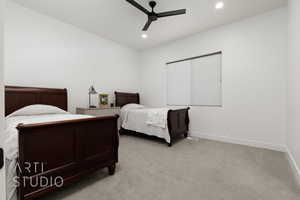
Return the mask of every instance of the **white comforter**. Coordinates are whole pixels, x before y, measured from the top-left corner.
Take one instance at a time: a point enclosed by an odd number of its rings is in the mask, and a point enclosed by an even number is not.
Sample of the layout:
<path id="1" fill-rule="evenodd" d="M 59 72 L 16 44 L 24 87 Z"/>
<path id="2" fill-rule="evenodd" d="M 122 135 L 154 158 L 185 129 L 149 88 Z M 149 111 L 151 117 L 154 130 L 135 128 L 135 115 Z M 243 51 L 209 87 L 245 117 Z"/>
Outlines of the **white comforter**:
<path id="1" fill-rule="evenodd" d="M 47 122 L 52 122 L 64 120 L 71 120 L 76 119 L 91 118 L 91 116 L 83 115 L 75 115 L 67 113 L 65 114 L 51 114 L 39 115 L 23 116 L 7 117 L 5 121 L 5 137 L 4 146 L 6 154 L 6 158 L 7 178 L 6 176 L 7 184 L 7 195 L 8 199 L 15 198 L 16 188 L 14 185 L 13 179 L 16 175 L 16 160 L 18 156 L 18 132 L 16 126 L 21 123 L 26 124 L 42 123 Z"/>
<path id="2" fill-rule="evenodd" d="M 165 139 L 167 141 L 166 142 L 170 143 L 170 137 L 168 128 L 167 124 L 167 120 L 168 108 L 149 108 L 142 106 L 129 106 L 125 105 L 121 110 L 121 124 L 122 128 L 133 131 L 139 132 L 148 135 L 154 136 Z"/>

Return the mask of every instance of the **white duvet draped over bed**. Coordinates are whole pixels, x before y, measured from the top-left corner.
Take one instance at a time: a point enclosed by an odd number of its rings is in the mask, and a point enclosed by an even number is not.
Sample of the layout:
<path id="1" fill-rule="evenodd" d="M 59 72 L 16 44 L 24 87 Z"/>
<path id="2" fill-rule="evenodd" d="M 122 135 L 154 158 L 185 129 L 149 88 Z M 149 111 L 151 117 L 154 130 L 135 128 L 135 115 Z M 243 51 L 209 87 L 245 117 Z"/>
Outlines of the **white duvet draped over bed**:
<path id="1" fill-rule="evenodd" d="M 37 115 L 15 116 L 10 116 L 6 117 L 5 124 L 5 137 L 4 146 L 6 154 L 6 181 L 7 199 L 11 200 L 16 198 L 16 188 L 14 184 L 13 179 L 16 175 L 16 161 L 18 157 L 18 130 L 16 129 L 17 125 L 21 123 L 26 124 L 30 124 L 50 122 L 79 119 L 90 118 L 92 116 L 82 115 L 74 115 L 64 111 L 63 115 L 61 111 L 60 114 L 41 114 Z"/>
<path id="2" fill-rule="evenodd" d="M 170 143 L 170 137 L 168 128 L 167 123 L 167 117 L 169 109 L 167 108 L 149 108 L 141 105 L 135 104 L 129 104 L 124 106 L 121 110 L 121 124 L 122 128 L 133 131 L 142 133 L 148 135 L 154 136 L 165 139 L 167 141 L 166 142 Z"/>
<path id="3" fill-rule="evenodd" d="M 158 127 L 163 128 L 167 128 L 167 121 L 168 113 L 169 109 L 167 108 L 154 108 L 152 109 L 148 109 L 148 118 L 146 123 L 149 125 Z"/>

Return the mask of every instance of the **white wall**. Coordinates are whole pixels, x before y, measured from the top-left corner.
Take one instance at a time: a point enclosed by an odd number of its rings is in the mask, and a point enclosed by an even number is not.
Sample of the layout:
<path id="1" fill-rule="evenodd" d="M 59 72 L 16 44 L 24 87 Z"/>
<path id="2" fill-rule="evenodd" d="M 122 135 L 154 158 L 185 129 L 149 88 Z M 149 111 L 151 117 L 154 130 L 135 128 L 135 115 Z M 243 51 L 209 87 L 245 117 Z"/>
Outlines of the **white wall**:
<path id="1" fill-rule="evenodd" d="M 171 61 L 214 52 L 217 51 L 223 51 L 223 108 L 211 107 L 192 107 L 190 114 L 191 120 L 191 135 L 196 136 L 258 146 L 283 150 L 285 145 L 286 117 L 286 95 L 287 35 L 287 8 L 282 8 L 271 12 L 218 28 L 186 38 L 182 40 L 144 51 L 141 60 L 141 99 L 142 103 L 154 106 L 162 106 L 166 105 L 166 90 L 165 63 Z"/>
<path id="2" fill-rule="evenodd" d="M 300 31 L 300 0 L 290 0 L 289 3 L 289 57 L 288 80 L 288 123 L 287 144 L 290 156 L 291 159 L 295 167 L 295 170 L 298 170 L 299 182 L 300 183 L 300 137 L 300 77 L 299 79 L 300 71 L 300 64 L 299 60 L 300 56 L 300 37 L 299 39 Z"/>
<path id="3" fill-rule="evenodd" d="M 110 92 L 114 90 L 133 91 L 141 90 L 141 97 L 142 103 L 155 106 L 166 105 L 166 95 L 165 62 L 222 50 L 223 54 L 223 107 L 193 107 L 190 112 L 191 120 L 191 133 L 195 136 L 203 137 L 278 149 L 282 149 L 286 141 L 285 133 L 286 127 L 286 95 L 287 33 L 287 9 L 283 8 L 262 15 L 221 27 L 152 49 L 144 51 L 140 54 L 133 50 L 81 30 L 71 25 L 66 24 L 13 3 L 7 3 L 8 12 L 5 27 L 5 83 L 11 85 L 69 88 L 69 109 L 74 112 L 76 106 L 86 106 L 88 101 L 87 90 L 92 83 L 99 92 Z"/>
<path id="4" fill-rule="evenodd" d="M 117 89 L 124 91 L 137 91 L 138 87 L 138 53 L 134 50 L 120 45 L 114 42 L 103 39 L 95 35 L 88 33 L 73 26 L 58 21 L 54 19 L 18 5 L 14 3 L 7 3 L 7 16 L 5 26 L 5 84 L 23 86 L 49 87 L 66 88 L 69 90 L 69 109 L 74 112 L 76 106 L 87 106 L 88 102 L 88 88 L 92 83 L 98 92 L 112 92 Z"/>
<path id="5" fill-rule="evenodd" d="M 3 54 L 3 33 L 4 13 L 4 0 L 0 0 L 0 146 L 1 148 L 3 144 L 4 126 L 4 103 L 3 76 L 4 69 Z M 0 199 L 5 199 L 5 174 L 4 169 L 3 167 L 0 171 Z"/>

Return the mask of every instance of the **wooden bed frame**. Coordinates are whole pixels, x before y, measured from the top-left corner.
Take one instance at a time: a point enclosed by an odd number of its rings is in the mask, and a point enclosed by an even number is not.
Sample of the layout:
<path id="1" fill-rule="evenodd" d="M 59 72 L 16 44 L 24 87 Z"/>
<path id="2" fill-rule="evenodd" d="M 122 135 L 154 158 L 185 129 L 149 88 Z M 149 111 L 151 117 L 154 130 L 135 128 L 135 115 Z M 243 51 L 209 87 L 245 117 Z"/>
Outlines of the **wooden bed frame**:
<path id="1" fill-rule="evenodd" d="M 188 107 L 184 109 L 170 110 L 168 112 L 168 128 L 170 136 L 171 141 L 167 144 L 171 147 L 175 139 L 178 138 L 183 135 L 186 138 L 188 135 L 189 127 L 189 123 L 190 121 L 188 112 L 190 108 Z M 116 106 L 121 107 L 122 107 L 127 104 L 132 103 L 140 104 L 140 100 L 139 93 L 131 93 L 115 92 L 115 96 Z M 120 130 L 120 134 L 132 133 L 135 134 L 140 134 L 144 135 L 145 134 L 139 133 L 137 133 L 133 131 L 124 129 L 125 128 L 121 128 Z"/>
<path id="2" fill-rule="evenodd" d="M 18 162 L 19 166 L 17 169 L 18 179 L 20 184 L 18 188 L 18 200 L 26 200 L 37 199 L 43 195 L 59 189 L 58 185 L 63 187 L 97 170 L 107 167 L 110 175 L 114 175 L 116 163 L 118 162 L 118 151 L 119 141 L 117 127 L 117 122 L 118 116 L 113 116 L 109 117 L 98 117 L 86 119 L 70 120 L 54 122 L 27 125 L 19 124 L 17 128 L 19 132 L 19 153 Z M 7 115 L 25 106 L 36 104 L 54 105 L 62 109 L 67 110 L 67 89 L 61 89 L 37 88 L 25 87 L 5 86 L 6 114 Z M 41 183 L 42 177 L 47 179 L 48 183 L 43 182 L 43 185 L 39 184 L 33 187 L 30 183 Z M 54 182 L 60 179 L 60 183 Z M 30 163 L 31 168 L 27 169 Z"/>

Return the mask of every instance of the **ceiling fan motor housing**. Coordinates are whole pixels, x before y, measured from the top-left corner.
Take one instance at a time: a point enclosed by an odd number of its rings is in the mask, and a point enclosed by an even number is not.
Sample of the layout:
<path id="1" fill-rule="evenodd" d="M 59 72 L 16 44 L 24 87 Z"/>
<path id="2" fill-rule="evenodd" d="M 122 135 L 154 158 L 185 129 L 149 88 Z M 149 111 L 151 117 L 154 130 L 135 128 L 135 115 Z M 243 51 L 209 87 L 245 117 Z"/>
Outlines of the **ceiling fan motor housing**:
<path id="1" fill-rule="evenodd" d="M 152 11 L 149 15 L 148 18 L 152 21 L 156 21 L 158 18 L 155 12 L 154 11 L 154 7 L 158 4 L 154 1 L 150 1 L 149 4 L 149 5 L 152 9 Z"/>
<path id="2" fill-rule="evenodd" d="M 158 18 L 154 12 L 153 14 L 148 16 L 148 18 L 152 21 L 156 21 Z"/>

